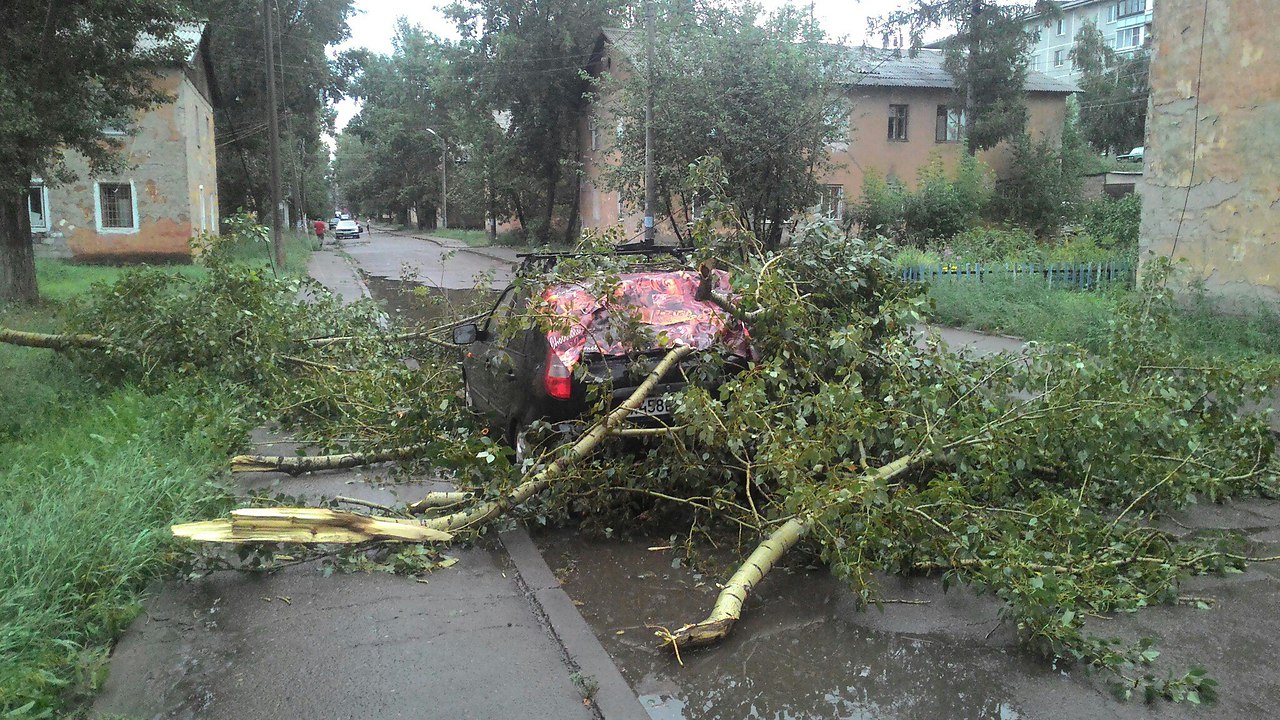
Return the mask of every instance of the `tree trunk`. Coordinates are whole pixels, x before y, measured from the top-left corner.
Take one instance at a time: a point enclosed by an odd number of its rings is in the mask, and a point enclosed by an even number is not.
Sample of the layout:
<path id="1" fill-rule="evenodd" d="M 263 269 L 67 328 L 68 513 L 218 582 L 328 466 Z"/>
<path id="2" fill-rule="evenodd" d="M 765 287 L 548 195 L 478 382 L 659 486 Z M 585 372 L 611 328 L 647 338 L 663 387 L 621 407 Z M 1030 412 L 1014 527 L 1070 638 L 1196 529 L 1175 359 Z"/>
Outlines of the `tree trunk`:
<path id="1" fill-rule="evenodd" d="M 969 20 L 969 32 L 967 58 L 967 76 L 965 82 L 966 95 L 965 100 L 965 111 L 963 130 L 965 135 L 964 142 L 967 153 L 971 156 L 976 156 L 976 148 L 972 140 L 974 123 L 976 118 L 976 97 L 974 87 L 974 81 L 977 74 L 978 54 L 981 46 L 979 34 L 979 28 L 983 20 L 980 16 L 982 9 L 982 0 L 972 0 L 971 10 Z"/>
<path id="2" fill-rule="evenodd" d="M 13 193 L 0 196 L 0 301 L 13 301 L 26 302 L 38 299 L 38 291 L 34 261 L 34 254 L 26 196 L 29 177 L 10 179 L 12 186 L 22 188 Z"/>
<path id="3" fill-rule="evenodd" d="M 546 203 L 542 219 L 544 224 L 540 230 L 540 236 L 535 240 L 540 244 L 549 242 L 557 197 L 557 191 L 560 174 L 559 162 L 547 165 L 546 184 Z"/>

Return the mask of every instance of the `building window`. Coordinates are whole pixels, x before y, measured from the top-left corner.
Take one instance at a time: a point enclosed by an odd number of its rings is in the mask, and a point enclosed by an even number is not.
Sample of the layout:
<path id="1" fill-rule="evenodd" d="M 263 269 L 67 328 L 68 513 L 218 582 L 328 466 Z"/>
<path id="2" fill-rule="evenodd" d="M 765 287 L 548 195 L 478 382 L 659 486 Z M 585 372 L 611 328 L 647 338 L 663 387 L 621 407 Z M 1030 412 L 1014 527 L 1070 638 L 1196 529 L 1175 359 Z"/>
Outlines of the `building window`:
<path id="1" fill-rule="evenodd" d="M 136 199 L 133 189 L 132 183 L 98 183 L 95 199 L 95 213 L 99 232 L 132 232 L 137 230 L 137 216 Z"/>
<path id="2" fill-rule="evenodd" d="M 1066 25 L 1065 18 L 1060 18 L 1057 20 L 1056 33 L 1058 36 L 1062 36 L 1066 34 Z"/>
<path id="3" fill-rule="evenodd" d="M 838 221 L 843 219 L 843 185 L 825 185 L 822 190 L 821 196 L 819 201 L 818 212 L 821 216 L 833 219 Z"/>
<path id="4" fill-rule="evenodd" d="M 940 143 L 947 142 L 959 142 L 962 138 L 965 121 L 963 109 L 953 108 L 943 105 L 937 105 L 936 129 L 935 140 Z"/>
<path id="5" fill-rule="evenodd" d="M 1145 13 L 1146 7 L 1146 0 L 1121 0 L 1115 5 L 1117 18 L 1122 18 Z"/>
<path id="6" fill-rule="evenodd" d="M 1115 50 L 1124 50 L 1139 47 L 1142 43 L 1142 27 L 1134 27 L 1121 29 L 1116 32 Z"/>
<path id="7" fill-rule="evenodd" d="M 1107 7 L 1106 23 L 1112 23 L 1116 22 L 1117 18 L 1117 5 L 1111 5 Z"/>
<path id="8" fill-rule="evenodd" d="M 908 105 L 898 105 L 892 104 L 889 106 L 888 129 L 888 140 L 892 141 L 905 142 L 908 140 Z"/>
<path id="9" fill-rule="evenodd" d="M 1038 72 L 1042 70 L 1042 58 L 1037 54 L 1033 54 L 1029 57 L 1028 64 L 1028 69 L 1035 72 Z"/>
<path id="10" fill-rule="evenodd" d="M 1053 60 L 1053 65 L 1056 69 L 1064 65 L 1067 52 L 1064 50 L 1059 49 L 1054 51 Z"/>
<path id="11" fill-rule="evenodd" d="M 35 232 L 46 232 L 50 230 L 47 189 L 42 183 L 34 182 L 29 186 L 28 197 L 28 206 L 30 222 L 30 231 Z"/>

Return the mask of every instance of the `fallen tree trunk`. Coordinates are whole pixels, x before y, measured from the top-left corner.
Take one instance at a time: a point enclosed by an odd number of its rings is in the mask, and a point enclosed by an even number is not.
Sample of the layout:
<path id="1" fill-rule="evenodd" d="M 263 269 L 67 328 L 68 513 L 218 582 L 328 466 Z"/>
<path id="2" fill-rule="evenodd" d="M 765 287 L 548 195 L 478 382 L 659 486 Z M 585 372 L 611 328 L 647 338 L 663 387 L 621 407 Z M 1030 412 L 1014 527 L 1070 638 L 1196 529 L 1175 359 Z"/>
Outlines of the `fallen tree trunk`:
<path id="1" fill-rule="evenodd" d="M 577 462 L 586 457 L 633 411 L 637 409 L 658 383 L 661 377 L 682 359 L 694 351 L 688 347 L 678 347 L 667 353 L 629 397 L 584 433 L 571 448 L 545 468 L 504 496 L 478 505 L 467 510 L 423 521 L 425 526 L 446 531 L 453 531 L 476 526 L 508 512 L 548 488 L 553 480 Z"/>
<path id="2" fill-rule="evenodd" d="M 697 647 L 713 644 L 725 638 L 740 618 L 743 605 L 753 589 L 760 583 L 786 552 L 796 545 L 809 531 L 813 520 L 811 515 L 793 517 L 772 532 L 750 555 L 726 583 L 707 618 L 697 623 L 685 625 L 672 633 L 661 629 L 658 633 L 664 646 L 670 646 L 677 655 L 681 647 Z M 862 487 L 867 487 L 890 480 L 931 455 L 929 451 L 921 451 L 898 459 L 873 471 L 861 474 L 853 484 Z"/>
<path id="3" fill-rule="evenodd" d="M 231 518 L 170 526 L 174 536 L 207 542 L 241 543 L 246 542 L 281 542 L 327 544 L 351 544 L 377 540 L 399 542 L 447 542 L 453 538 L 449 533 L 425 527 L 415 520 L 379 517 L 321 508 L 246 508 L 232 511 Z"/>
<path id="4" fill-rule="evenodd" d="M 240 455 L 233 457 L 230 462 L 232 473 L 280 471 L 293 476 L 312 471 L 344 469 L 383 462 L 407 460 L 421 456 L 427 449 L 426 444 L 416 444 L 386 450 L 313 456 L 286 456 Z"/>
<path id="5" fill-rule="evenodd" d="M 0 342 L 19 346 L 58 350 L 64 350 L 70 348 L 82 348 L 87 349 L 107 347 L 112 345 L 109 339 L 98 336 L 83 334 L 49 334 L 20 331 L 6 328 L 0 328 Z"/>
<path id="6" fill-rule="evenodd" d="M 430 493 L 421 499 L 407 506 L 408 512 L 412 514 L 420 514 L 430 509 L 458 505 L 475 499 L 475 493 L 467 491 L 440 491 Z"/>

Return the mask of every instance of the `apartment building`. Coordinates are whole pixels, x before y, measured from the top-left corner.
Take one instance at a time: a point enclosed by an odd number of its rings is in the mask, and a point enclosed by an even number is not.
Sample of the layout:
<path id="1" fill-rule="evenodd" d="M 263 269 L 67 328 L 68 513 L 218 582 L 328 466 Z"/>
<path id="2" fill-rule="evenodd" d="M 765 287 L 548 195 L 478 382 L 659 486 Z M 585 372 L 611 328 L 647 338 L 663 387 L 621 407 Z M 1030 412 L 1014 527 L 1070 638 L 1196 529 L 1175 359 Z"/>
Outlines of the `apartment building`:
<path id="1" fill-rule="evenodd" d="M 1028 20 L 1028 28 L 1039 31 L 1039 38 L 1029 51 L 1029 69 L 1057 79 L 1072 81 L 1079 80 L 1079 73 L 1073 66 L 1070 57 L 1077 33 L 1082 29 L 1087 21 L 1093 21 L 1111 47 L 1120 52 L 1129 52 L 1149 46 L 1150 42 L 1154 0 L 1066 0 L 1059 3 L 1063 12 L 1060 19 L 1050 20 L 1038 17 Z"/>

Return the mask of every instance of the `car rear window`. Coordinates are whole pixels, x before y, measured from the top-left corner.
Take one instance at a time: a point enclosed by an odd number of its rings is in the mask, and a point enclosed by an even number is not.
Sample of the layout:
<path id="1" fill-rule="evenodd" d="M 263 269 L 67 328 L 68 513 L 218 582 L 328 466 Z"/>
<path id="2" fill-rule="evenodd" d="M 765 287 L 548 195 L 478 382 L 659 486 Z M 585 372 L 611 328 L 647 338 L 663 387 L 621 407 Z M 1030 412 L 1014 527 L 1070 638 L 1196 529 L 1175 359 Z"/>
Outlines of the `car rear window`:
<path id="1" fill-rule="evenodd" d="M 539 310 L 555 318 L 555 328 L 548 333 L 548 340 L 552 350 L 566 367 L 573 368 L 583 355 L 596 354 L 611 356 L 669 348 L 675 346 L 690 346 L 700 350 L 719 346 L 730 353 L 749 358 L 751 354 L 747 329 L 715 304 L 694 299 L 701 277 L 693 271 L 664 271 L 622 274 L 611 296 L 601 297 L 586 283 L 559 284 L 546 288 Z M 716 291 L 731 295 L 728 273 L 716 270 Z M 631 316 L 642 328 L 642 342 L 636 343 L 637 333 L 626 331 Z"/>

